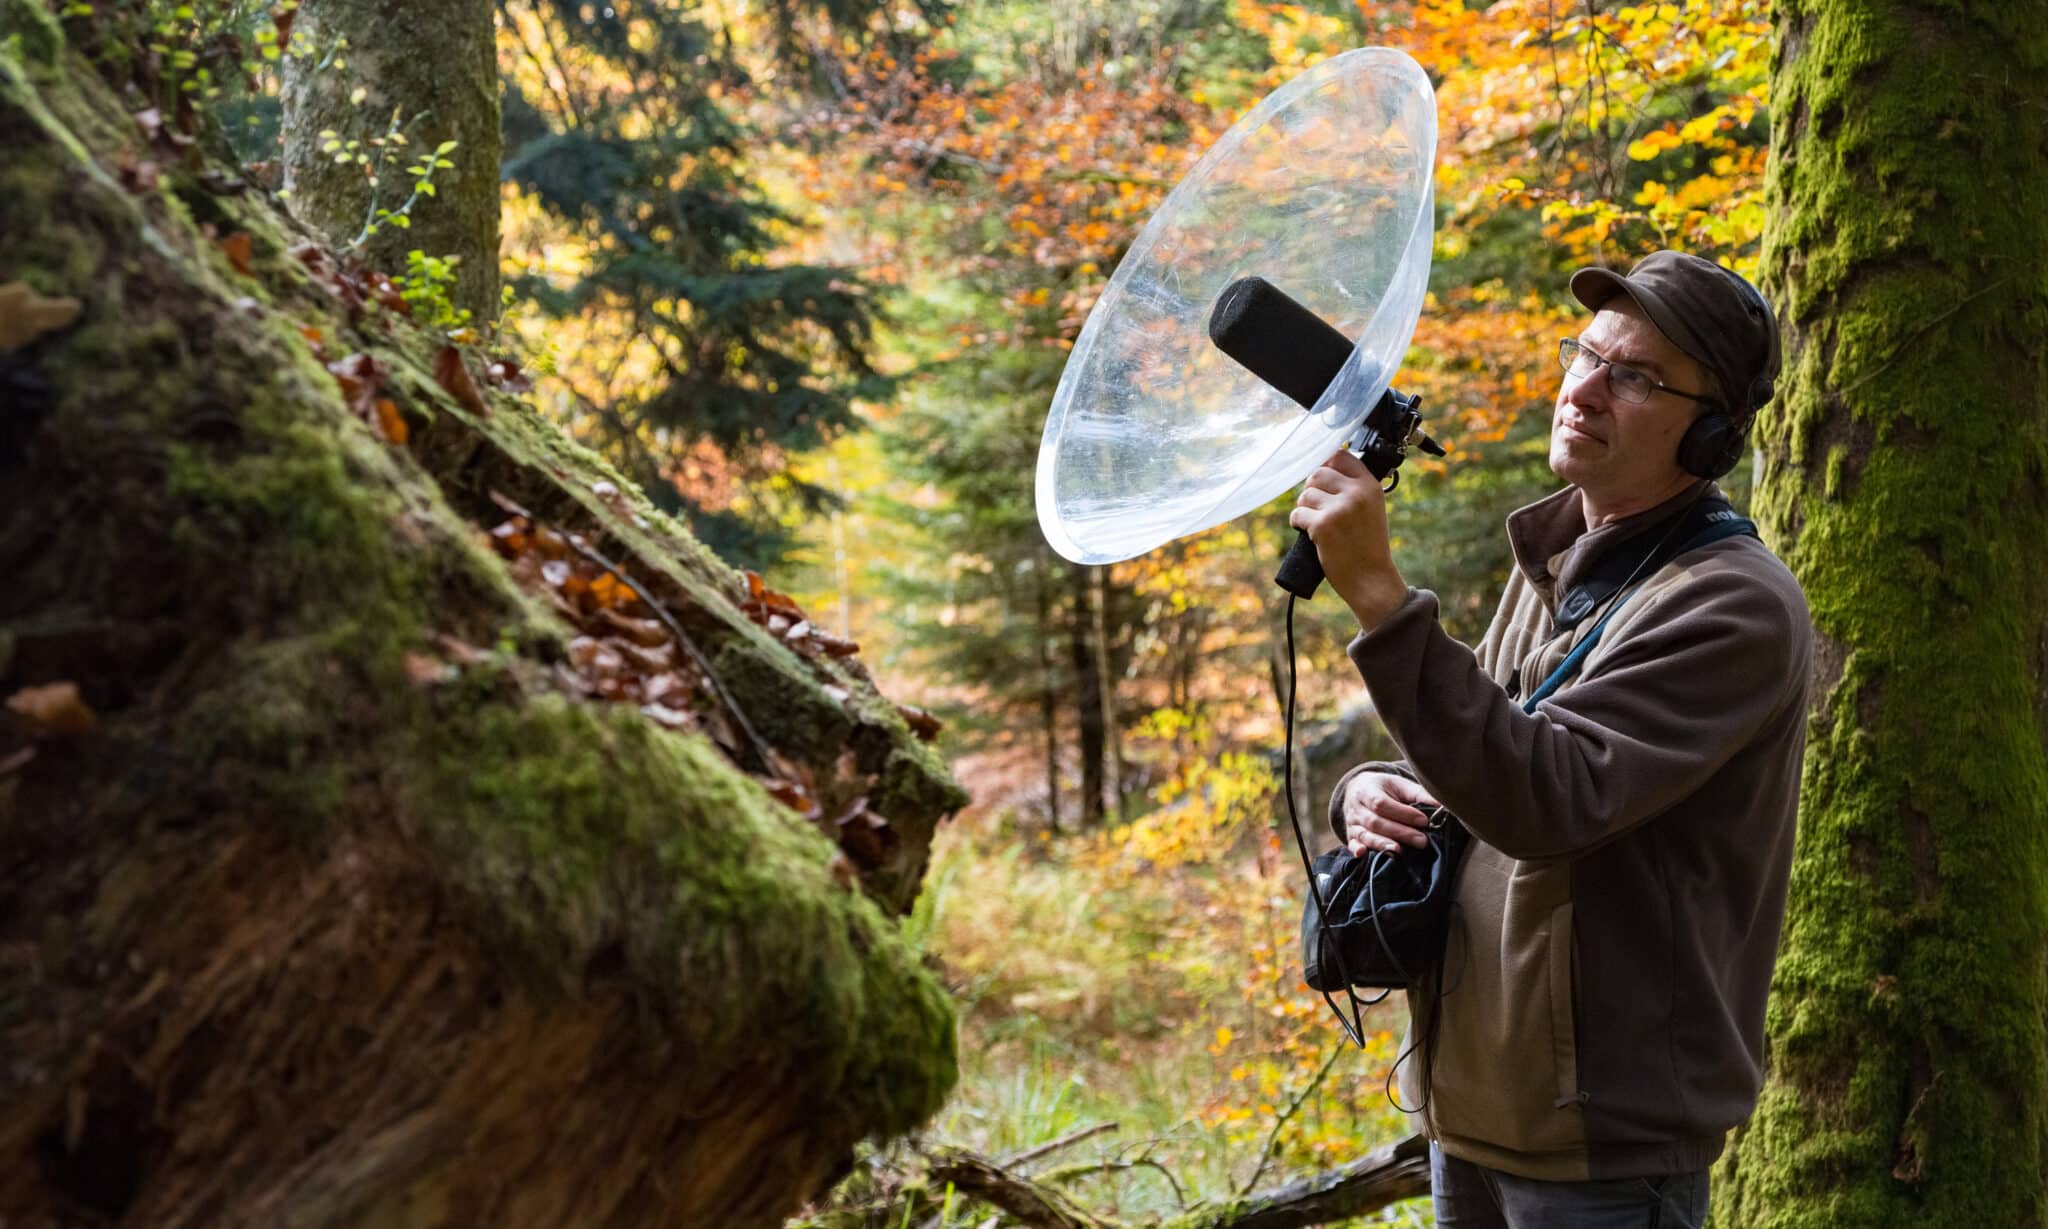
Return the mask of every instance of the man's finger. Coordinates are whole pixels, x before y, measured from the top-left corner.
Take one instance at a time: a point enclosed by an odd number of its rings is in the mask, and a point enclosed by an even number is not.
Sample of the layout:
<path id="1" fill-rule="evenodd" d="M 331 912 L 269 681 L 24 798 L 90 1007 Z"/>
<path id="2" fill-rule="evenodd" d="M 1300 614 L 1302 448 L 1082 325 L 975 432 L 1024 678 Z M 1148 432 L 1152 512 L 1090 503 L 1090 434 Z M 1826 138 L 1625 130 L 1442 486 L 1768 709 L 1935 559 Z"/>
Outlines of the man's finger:
<path id="1" fill-rule="evenodd" d="M 1325 467 L 1335 470 L 1340 474 L 1349 478 L 1370 478 L 1370 472 L 1357 456 L 1347 451 L 1340 450 L 1324 463 Z"/>
<path id="2" fill-rule="evenodd" d="M 1331 497 L 1329 492 L 1311 487 L 1303 490 L 1297 500 L 1297 506 L 1313 508 L 1321 508 Z"/>
<path id="3" fill-rule="evenodd" d="M 1421 785 L 1406 778 L 1390 776 L 1386 784 L 1386 793 L 1400 801 L 1416 806 L 1441 806 L 1440 802 Z"/>
<path id="4" fill-rule="evenodd" d="M 1331 492 L 1339 491 L 1345 481 L 1342 475 L 1327 465 L 1312 472 L 1305 482 L 1305 489 L 1314 489 Z"/>

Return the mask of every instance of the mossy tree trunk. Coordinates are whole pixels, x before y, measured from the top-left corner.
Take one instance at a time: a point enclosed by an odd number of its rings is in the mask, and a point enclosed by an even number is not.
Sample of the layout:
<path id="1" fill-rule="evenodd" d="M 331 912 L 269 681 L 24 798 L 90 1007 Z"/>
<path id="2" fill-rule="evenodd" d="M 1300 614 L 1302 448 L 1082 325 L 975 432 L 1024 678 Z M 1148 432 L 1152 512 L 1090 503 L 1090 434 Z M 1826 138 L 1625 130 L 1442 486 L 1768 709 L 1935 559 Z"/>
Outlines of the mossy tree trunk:
<path id="1" fill-rule="evenodd" d="M 1764 275 L 1780 307 L 1789 343 L 1786 373 L 1761 435 L 1768 462 L 1757 500 L 1768 531 L 1806 586 L 1820 645 L 1787 927 L 1768 1021 L 1770 1072 L 1758 1113 L 1737 1135 L 1720 1172 L 1716 1223 L 1749 1227 L 2040 1225 L 2048 1222 L 2048 965 L 2048 709 L 2048 215 L 2048 4 L 1979 0 L 1932 9 L 1888 0 L 1791 0 L 1778 6 Z"/>
<path id="2" fill-rule="evenodd" d="M 413 190 L 408 167 L 446 142 L 457 142 L 434 179 L 434 194 L 416 201 L 404 225 L 384 224 L 362 244 L 368 264 L 388 273 L 403 274 L 409 250 L 436 257 L 459 256 L 454 301 L 481 321 L 495 318 L 499 305 L 499 190 L 502 143 L 492 0 L 303 0 L 293 33 L 295 45 L 309 50 L 286 60 L 284 90 L 284 162 L 294 213 L 339 246 L 351 245 L 374 221 L 374 209 L 399 210 Z M 372 177 L 381 152 L 367 143 L 386 134 L 396 113 L 406 144 L 383 150 L 382 173 Z M 334 141 L 370 159 L 371 167 L 337 160 Z"/>

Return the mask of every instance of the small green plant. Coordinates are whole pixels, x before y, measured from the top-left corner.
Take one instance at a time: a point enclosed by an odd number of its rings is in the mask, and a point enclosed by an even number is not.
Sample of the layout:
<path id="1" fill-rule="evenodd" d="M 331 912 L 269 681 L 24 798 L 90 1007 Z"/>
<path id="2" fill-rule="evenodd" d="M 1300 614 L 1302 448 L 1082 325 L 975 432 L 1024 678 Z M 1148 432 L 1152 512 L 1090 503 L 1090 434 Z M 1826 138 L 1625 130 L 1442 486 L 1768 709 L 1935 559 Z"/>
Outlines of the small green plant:
<path id="1" fill-rule="evenodd" d="M 383 134 L 365 139 L 344 139 L 332 128 L 320 132 L 321 150 L 338 164 L 359 166 L 372 189 L 362 228 L 347 247 L 358 251 L 386 225 L 409 230 L 412 212 L 421 199 L 436 196 L 435 172 L 455 165 L 446 157 L 460 144 L 454 140 L 442 141 L 433 151 L 421 154 L 405 171 L 412 182 L 411 192 L 395 210 L 382 204 L 385 167 L 389 161 L 409 144 L 405 130 L 431 115 L 425 110 L 405 120 L 400 109 L 394 109 Z M 362 90 L 351 93 L 351 102 L 360 103 Z"/>
<path id="2" fill-rule="evenodd" d="M 418 249 L 407 252 L 406 274 L 392 280 L 399 285 L 401 298 L 411 306 L 413 318 L 425 327 L 447 330 L 462 328 L 469 324 L 473 314 L 468 310 L 455 308 L 450 295 L 457 279 L 458 256 L 431 256 Z"/>

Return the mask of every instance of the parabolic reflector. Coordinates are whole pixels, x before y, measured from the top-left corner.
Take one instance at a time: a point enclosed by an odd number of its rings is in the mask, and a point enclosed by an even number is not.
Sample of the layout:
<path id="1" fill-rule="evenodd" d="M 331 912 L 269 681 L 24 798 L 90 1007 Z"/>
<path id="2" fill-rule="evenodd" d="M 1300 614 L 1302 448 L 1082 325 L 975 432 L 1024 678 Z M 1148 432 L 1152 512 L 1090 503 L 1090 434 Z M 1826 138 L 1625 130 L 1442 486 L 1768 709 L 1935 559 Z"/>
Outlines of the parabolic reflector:
<path id="1" fill-rule="evenodd" d="M 1425 294 L 1433 229 L 1432 173 L 1437 138 L 1434 93 L 1421 67 L 1399 50 L 1366 47 L 1325 60 L 1281 86 L 1230 129 L 1170 193 L 1123 258 L 1081 331 L 1052 402 L 1038 460 L 1035 501 L 1042 530 L 1060 555 L 1085 564 L 1119 561 L 1249 511 L 1300 482 L 1348 438 L 1389 385 L 1412 335 Z M 1352 355 L 1309 412 L 1212 346 L 1206 326 L 1222 290 L 1247 275 L 1263 277 L 1354 340 Z"/>

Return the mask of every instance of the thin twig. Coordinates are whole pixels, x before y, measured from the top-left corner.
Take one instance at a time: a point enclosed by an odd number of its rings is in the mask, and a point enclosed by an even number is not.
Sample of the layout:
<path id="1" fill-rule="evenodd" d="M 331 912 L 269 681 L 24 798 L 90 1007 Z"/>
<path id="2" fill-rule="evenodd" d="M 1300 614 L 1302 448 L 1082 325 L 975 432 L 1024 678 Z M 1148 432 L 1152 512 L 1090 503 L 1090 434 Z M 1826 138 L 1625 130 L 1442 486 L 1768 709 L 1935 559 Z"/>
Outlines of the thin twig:
<path id="1" fill-rule="evenodd" d="M 1188 1205 L 1184 1192 L 1174 1175 L 1165 1165 L 1148 1157 L 1143 1157 L 1129 1161 L 1109 1160 L 1072 1165 L 1055 1170 L 1041 1176 L 1040 1180 L 1049 1183 L 1068 1183 L 1076 1179 L 1102 1173 L 1125 1172 L 1144 1167 L 1155 1170 L 1164 1177 L 1174 1194 L 1180 1208 L 1185 1211 Z"/>
<path id="2" fill-rule="evenodd" d="M 511 514 L 527 518 L 532 524 L 553 529 L 580 556 L 605 570 L 642 600 L 666 626 L 704 674 L 707 683 L 747 737 L 763 770 L 773 771 L 773 765 L 766 744 L 719 680 L 707 659 L 673 615 L 643 587 L 620 568 L 588 546 L 580 535 L 560 529 L 539 518 L 499 492 L 491 491 L 489 496 L 497 506 Z"/>
<path id="3" fill-rule="evenodd" d="M 1937 325 L 1957 313 L 1971 302 L 2005 285 L 2012 278 L 2006 277 L 1997 280 L 1969 295 L 1923 322 L 1903 339 L 1874 369 L 1851 383 L 1835 391 L 1837 397 L 1844 397 L 1883 373 L 1916 342 Z"/>
<path id="4" fill-rule="evenodd" d="M 1115 1131 L 1119 1124 L 1114 1121 L 1106 1121 L 1079 1129 L 1001 1159 L 998 1163 L 1005 1167 L 1019 1166 L 1103 1133 Z"/>
<path id="5" fill-rule="evenodd" d="M 1276 1150 L 1281 1131 L 1320 1085 L 1344 1050 L 1342 1044 L 1334 1044 L 1315 1075 L 1287 1107 L 1270 1131 L 1256 1167 L 1237 1195 L 1241 1199 L 1249 1195 L 1263 1175 Z"/>

